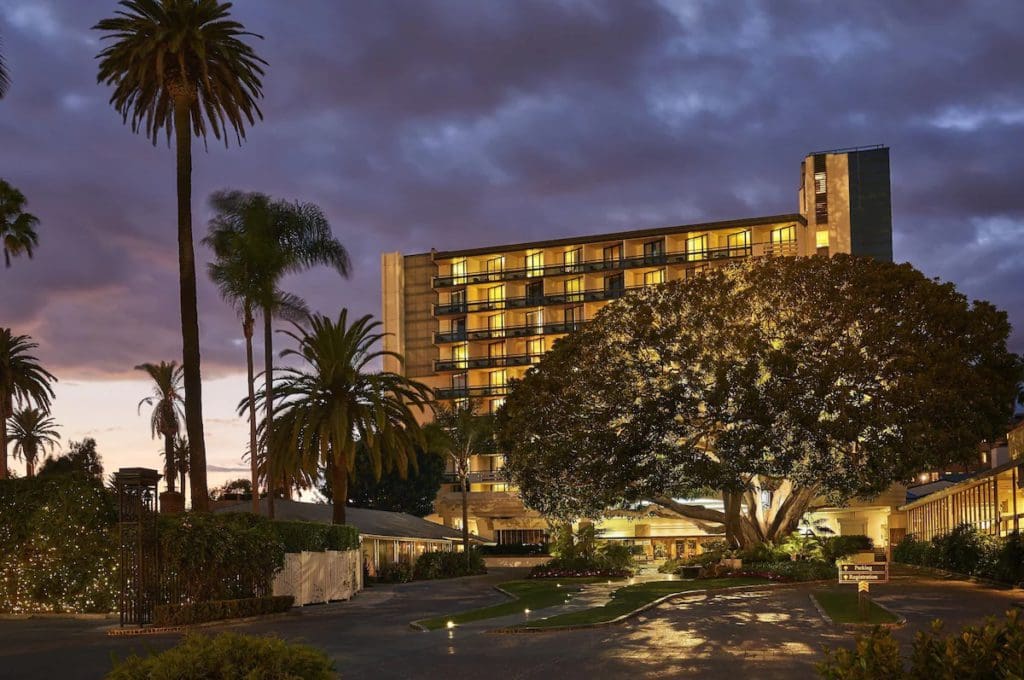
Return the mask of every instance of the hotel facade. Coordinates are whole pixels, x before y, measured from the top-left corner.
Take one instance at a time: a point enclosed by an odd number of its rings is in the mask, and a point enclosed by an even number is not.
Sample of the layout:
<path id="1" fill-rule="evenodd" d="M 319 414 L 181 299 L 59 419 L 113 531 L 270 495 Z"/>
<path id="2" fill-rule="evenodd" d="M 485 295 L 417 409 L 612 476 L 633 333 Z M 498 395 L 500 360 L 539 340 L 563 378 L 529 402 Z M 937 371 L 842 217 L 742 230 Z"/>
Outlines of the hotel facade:
<path id="1" fill-rule="evenodd" d="M 586 324 L 602 307 L 633 289 L 696 276 L 709 269 L 749 258 L 773 256 L 806 256 L 848 253 L 892 260 L 892 231 L 888 148 L 878 146 L 809 153 L 800 165 L 795 213 L 561 238 L 513 244 L 440 250 L 416 254 L 386 253 L 382 255 L 383 317 L 386 349 L 404 356 L 404 364 L 388 356 L 384 367 L 428 384 L 442 403 L 471 400 L 481 411 L 493 412 L 503 403 L 510 379 L 522 377 L 558 339 Z M 502 476 L 503 454 L 477 456 L 470 462 L 469 529 L 483 538 L 501 543 L 541 542 L 549 527 L 544 518 L 526 508 Z M 598 523 L 603 535 L 641 545 L 651 558 L 693 554 L 709 534 L 687 520 L 656 508 L 643 511 L 618 513 Z M 461 523 L 461 496 L 451 470 L 435 502 L 436 520 L 455 528 Z M 721 501 L 699 500 L 712 508 Z"/>

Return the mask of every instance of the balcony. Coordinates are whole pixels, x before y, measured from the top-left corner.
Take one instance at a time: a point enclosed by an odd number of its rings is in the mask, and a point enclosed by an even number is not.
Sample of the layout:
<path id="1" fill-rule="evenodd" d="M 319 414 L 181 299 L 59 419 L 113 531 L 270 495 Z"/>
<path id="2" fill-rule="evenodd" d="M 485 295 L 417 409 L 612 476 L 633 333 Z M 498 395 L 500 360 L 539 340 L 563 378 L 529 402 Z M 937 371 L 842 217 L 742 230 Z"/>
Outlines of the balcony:
<path id="1" fill-rule="evenodd" d="M 478 471 L 470 472 L 468 476 L 468 482 L 473 483 L 503 482 L 507 481 L 503 478 L 501 470 L 490 470 L 486 471 Z M 457 474 L 452 472 L 445 472 L 443 480 L 447 483 L 459 483 L 459 479 Z"/>
<path id="2" fill-rule="evenodd" d="M 459 330 L 434 333 L 434 344 L 440 344 L 462 342 L 476 340 L 487 340 L 570 333 L 583 326 L 584 321 L 573 321 L 517 326 L 508 326 L 500 328 Z"/>
<path id="3" fill-rule="evenodd" d="M 753 248 L 749 246 L 741 246 L 713 248 L 697 251 L 685 251 L 611 259 L 589 260 L 571 264 L 546 265 L 542 267 L 503 269 L 498 271 L 480 272 L 433 277 L 432 284 L 434 288 L 449 288 L 482 283 L 490 283 L 546 277 L 572 275 L 675 264 L 690 264 L 714 260 L 745 258 L 751 256 Z"/>
<path id="4" fill-rule="evenodd" d="M 634 286 L 627 288 L 607 288 L 593 289 L 572 293 L 561 293 L 546 295 L 508 298 L 498 301 L 479 301 L 434 305 L 434 316 L 461 315 L 472 312 L 485 312 L 527 308 L 552 305 L 573 304 L 584 302 L 601 301 L 616 299 L 622 297 L 627 291 L 643 288 L 643 286 Z"/>
<path id="5" fill-rule="evenodd" d="M 434 397 L 438 400 L 445 400 L 462 399 L 484 397 L 498 397 L 507 395 L 508 391 L 508 385 L 503 385 L 464 387 L 438 388 L 433 390 Z"/>
<path id="6" fill-rule="evenodd" d="M 434 372 L 449 372 L 480 368 L 499 368 L 523 366 L 527 366 L 539 360 L 540 355 L 503 355 L 505 356 L 482 357 L 463 359 L 437 360 L 434 363 Z"/>

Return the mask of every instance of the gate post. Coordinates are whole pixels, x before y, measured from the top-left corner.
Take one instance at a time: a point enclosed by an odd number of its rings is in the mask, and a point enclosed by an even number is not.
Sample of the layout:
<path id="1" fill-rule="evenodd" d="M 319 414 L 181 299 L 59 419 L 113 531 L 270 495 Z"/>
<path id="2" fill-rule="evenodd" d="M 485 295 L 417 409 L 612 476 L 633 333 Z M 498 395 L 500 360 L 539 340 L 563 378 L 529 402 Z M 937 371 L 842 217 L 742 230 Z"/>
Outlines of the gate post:
<path id="1" fill-rule="evenodd" d="M 151 623 L 159 586 L 157 527 L 157 483 L 162 477 L 156 470 L 141 468 L 121 468 L 114 475 L 118 504 L 120 572 L 120 594 L 119 605 L 121 626 L 132 624 L 141 626 Z"/>

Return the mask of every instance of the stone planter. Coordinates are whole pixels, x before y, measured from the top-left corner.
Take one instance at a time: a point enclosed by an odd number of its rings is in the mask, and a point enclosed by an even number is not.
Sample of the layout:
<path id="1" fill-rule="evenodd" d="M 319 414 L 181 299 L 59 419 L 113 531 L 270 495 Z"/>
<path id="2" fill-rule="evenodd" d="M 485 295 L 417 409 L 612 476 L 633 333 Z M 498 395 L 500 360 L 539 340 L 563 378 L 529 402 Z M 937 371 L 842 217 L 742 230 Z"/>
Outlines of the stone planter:
<path id="1" fill-rule="evenodd" d="M 692 565 L 690 566 L 684 566 L 680 568 L 679 573 L 682 578 L 687 579 L 695 579 L 700 577 L 703 571 L 703 567 L 696 565 Z"/>

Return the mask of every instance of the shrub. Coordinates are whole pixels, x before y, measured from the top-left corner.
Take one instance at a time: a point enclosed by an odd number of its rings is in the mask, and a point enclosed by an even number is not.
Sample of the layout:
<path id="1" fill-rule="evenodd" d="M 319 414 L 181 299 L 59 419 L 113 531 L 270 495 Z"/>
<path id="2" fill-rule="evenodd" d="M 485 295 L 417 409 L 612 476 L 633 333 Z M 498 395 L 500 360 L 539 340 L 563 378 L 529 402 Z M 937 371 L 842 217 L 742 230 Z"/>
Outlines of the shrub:
<path id="1" fill-rule="evenodd" d="M 601 546 L 579 551 L 567 551 L 545 564 L 534 566 L 527 578 L 542 578 L 588 576 L 593 576 L 617 578 L 631 575 L 633 563 L 633 551 L 630 546 L 621 543 L 607 542 Z"/>
<path id="2" fill-rule="evenodd" d="M 413 566 L 403 561 L 391 562 L 382 564 L 374 581 L 381 583 L 405 583 L 413 580 Z"/>
<path id="3" fill-rule="evenodd" d="M 745 562 L 754 562 L 761 563 L 787 561 L 792 558 L 784 550 L 769 543 L 762 543 L 751 547 L 741 552 L 739 557 Z"/>
<path id="4" fill-rule="evenodd" d="M 359 548 L 359 536 L 358 531 L 355 527 L 347 525 L 335 525 L 311 522 L 293 521 L 275 521 L 270 521 L 270 526 L 282 543 L 285 554 L 306 551 L 318 552 L 328 550 L 344 551 Z"/>
<path id="5" fill-rule="evenodd" d="M 424 580 L 455 577 L 487 573 L 483 558 L 479 550 L 472 548 L 470 552 L 468 566 L 466 555 L 460 552 L 451 551 L 447 552 L 431 552 L 425 553 L 418 558 L 414 564 L 412 577 L 417 580 Z"/>
<path id="6" fill-rule="evenodd" d="M 902 563 L 943 569 L 961 574 L 980 577 L 1015 584 L 1024 582 L 1024 541 L 1016 532 L 1004 538 L 997 538 L 978 532 L 967 524 L 959 526 L 948 534 L 937 536 L 930 541 L 920 541 L 910 534 L 893 549 L 893 560 Z"/>
<path id="7" fill-rule="evenodd" d="M 549 555 L 549 544 L 545 543 L 521 543 L 517 544 L 509 544 L 485 545 L 478 547 L 483 555 L 506 556 L 520 556 Z"/>
<path id="8" fill-rule="evenodd" d="M 186 636 L 183 641 L 171 649 L 145 657 L 131 656 L 120 662 L 116 662 L 113 669 L 107 676 L 107 680 L 169 680 L 175 678 L 203 678 L 209 680 L 233 680 L 237 678 L 325 680 L 336 677 L 332 661 L 320 650 L 304 645 L 286 642 L 281 639 L 223 633 L 215 637 L 193 634 Z"/>
<path id="9" fill-rule="evenodd" d="M 892 556 L 894 561 L 906 564 L 921 565 L 931 564 L 935 562 L 932 555 L 932 543 L 918 540 L 914 535 L 908 534 L 903 540 L 893 548 Z"/>
<path id="10" fill-rule="evenodd" d="M 684 566 L 686 561 L 678 558 L 672 558 L 664 561 L 658 568 L 658 573 L 669 574 L 675 574 L 679 572 L 680 568 Z"/>
<path id="11" fill-rule="evenodd" d="M 744 563 L 741 569 L 729 573 L 733 576 L 755 576 L 779 581 L 796 582 L 822 580 L 837 580 L 837 570 L 835 565 L 822 560 L 800 560 L 796 561 L 770 562 L 764 563 Z"/>
<path id="12" fill-rule="evenodd" d="M 937 678 L 1024 678 L 1024 622 L 1019 611 L 1010 610 L 1003 621 L 990 618 L 983 626 L 967 626 L 957 634 L 943 637 L 941 621 L 934 622 L 930 631 L 922 631 L 916 635 L 907 671 L 899 653 L 899 646 L 888 629 L 875 628 L 870 634 L 858 637 L 854 650 L 825 650 L 825 661 L 817 667 L 822 677 L 834 680 L 853 680 Z"/>
<path id="13" fill-rule="evenodd" d="M 154 626 L 173 626 L 192 625 L 211 621 L 265 615 L 287 611 L 294 603 L 293 596 L 268 596 L 266 597 L 208 601 L 177 605 L 157 605 L 154 609 Z"/>
<path id="14" fill-rule="evenodd" d="M 1006 583 L 1019 584 L 1024 582 L 1024 538 L 1018 533 L 1013 533 L 1005 538 L 1000 550 L 994 551 L 994 558 L 989 566 L 989 577 Z"/>
<path id="15" fill-rule="evenodd" d="M 961 524 L 954 528 L 950 533 L 933 537 L 932 542 L 935 550 L 934 557 L 936 566 L 951 571 L 963 574 L 978 574 L 978 567 L 995 548 L 993 540 L 988 536 L 977 531 L 970 524 Z"/>
<path id="16" fill-rule="evenodd" d="M 833 563 L 841 559 L 859 552 L 870 551 L 874 549 L 873 542 L 870 537 L 862 535 L 841 535 L 821 538 L 822 556 L 825 561 Z"/>
<path id="17" fill-rule="evenodd" d="M 81 473 L 71 473 L 43 478 L 0 480 L 0 612 L 109 612 L 115 609 L 119 584 L 115 503 L 112 494 L 96 479 Z"/>
<path id="18" fill-rule="evenodd" d="M 230 513 L 219 515 L 188 513 L 174 517 L 161 516 L 160 541 L 161 576 L 172 602 L 180 599 L 175 594 L 192 601 L 225 600 L 256 597 L 269 593 L 274 575 L 282 568 L 285 559 L 282 544 L 267 518 L 246 513 Z"/>

